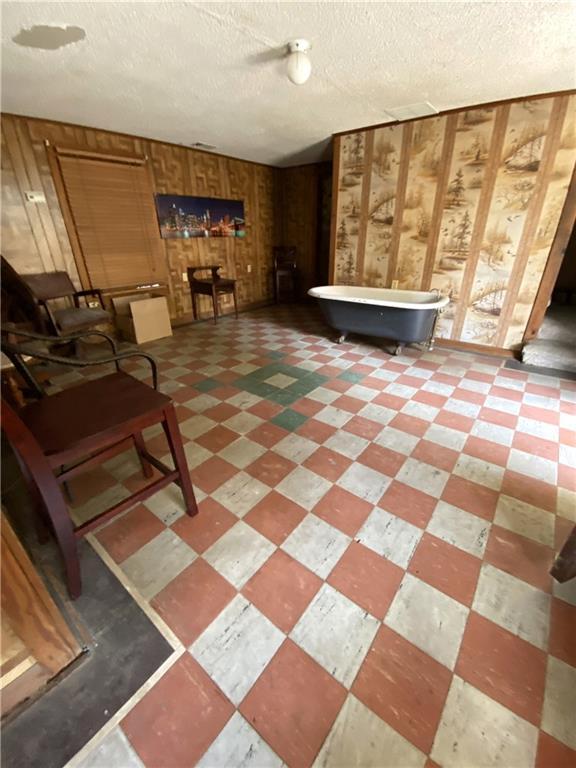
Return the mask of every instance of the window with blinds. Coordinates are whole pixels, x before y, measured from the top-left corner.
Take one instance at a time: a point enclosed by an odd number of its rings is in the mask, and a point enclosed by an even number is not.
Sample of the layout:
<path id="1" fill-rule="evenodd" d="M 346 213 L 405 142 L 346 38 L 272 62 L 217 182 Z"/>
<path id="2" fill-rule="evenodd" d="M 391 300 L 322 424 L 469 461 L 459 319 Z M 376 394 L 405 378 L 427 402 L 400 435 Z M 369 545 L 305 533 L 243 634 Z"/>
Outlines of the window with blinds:
<path id="1" fill-rule="evenodd" d="M 92 287 L 110 289 L 161 283 L 166 279 L 166 266 L 157 221 L 151 182 L 144 158 L 126 158 L 55 148 L 59 169 L 70 216 L 74 227 L 76 244 Z"/>

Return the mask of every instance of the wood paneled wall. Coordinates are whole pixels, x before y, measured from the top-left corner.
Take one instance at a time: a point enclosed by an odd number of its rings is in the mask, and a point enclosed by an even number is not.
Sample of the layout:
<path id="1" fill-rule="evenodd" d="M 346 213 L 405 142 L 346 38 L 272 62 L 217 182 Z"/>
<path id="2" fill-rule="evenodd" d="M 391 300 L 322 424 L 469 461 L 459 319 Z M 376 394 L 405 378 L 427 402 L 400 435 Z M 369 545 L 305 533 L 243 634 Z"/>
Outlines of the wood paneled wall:
<path id="1" fill-rule="evenodd" d="M 422 290 L 437 289 L 452 299 L 439 324 L 439 336 L 465 342 L 514 349 L 521 343 L 547 260 L 576 163 L 575 95 L 560 95 L 475 108 L 424 119 L 355 132 L 335 138 L 336 193 L 333 202 L 334 232 L 331 257 L 333 283 L 390 287 L 397 282 L 399 288 Z"/>
<path id="2" fill-rule="evenodd" d="M 223 267 L 222 274 L 236 279 L 240 308 L 270 301 L 272 297 L 272 247 L 279 242 L 274 190 L 276 169 L 266 166 L 154 141 L 84 127 L 9 115 L 2 115 L 2 252 L 16 270 L 23 273 L 62 270 L 68 271 L 79 286 L 79 278 L 48 164 L 45 143 L 94 151 L 147 155 L 150 160 L 155 192 L 219 197 L 244 200 L 246 220 L 246 236 L 242 239 L 161 240 L 167 259 L 171 312 L 173 319 L 184 321 L 191 318 L 191 301 L 187 283 L 181 278 L 188 265 L 220 263 Z M 27 203 L 23 193 L 29 190 L 45 192 L 46 203 Z M 209 313 L 208 301 L 202 307 Z"/>

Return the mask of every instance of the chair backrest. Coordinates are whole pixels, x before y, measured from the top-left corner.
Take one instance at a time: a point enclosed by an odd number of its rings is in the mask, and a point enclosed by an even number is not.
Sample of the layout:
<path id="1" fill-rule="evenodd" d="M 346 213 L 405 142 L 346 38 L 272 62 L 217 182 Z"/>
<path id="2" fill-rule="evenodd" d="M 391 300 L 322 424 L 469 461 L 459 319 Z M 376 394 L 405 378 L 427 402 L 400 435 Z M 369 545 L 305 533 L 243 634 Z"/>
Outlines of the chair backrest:
<path id="1" fill-rule="evenodd" d="M 297 248 L 293 246 L 284 247 L 286 246 L 280 246 L 273 249 L 274 255 L 274 265 L 276 269 L 297 269 Z"/>
<path id="2" fill-rule="evenodd" d="M 188 278 L 191 282 L 197 279 L 195 276 L 195 272 L 206 272 L 210 271 L 213 280 L 218 280 L 222 277 L 217 272 L 222 268 L 221 265 L 199 265 L 197 266 L 189 266 L 187 269 Z"/>
<path id="3" fill-rule="evenodd" d="M 37 332 L 41 333 L 45 330 L 43 319 L 38 307 L 31 289 L 5 258 L 1 255 L 1 315 L 2 323 L 29 324 Z"/>
<path id="4" fill-rule="evenodd" d="M 76 290 L 68 274 L 62 271 L 55 272 L 21 275 L 22 278 L 33 294 L 38 301 L 44 302 L 48 300 L 74 296 Z"/>

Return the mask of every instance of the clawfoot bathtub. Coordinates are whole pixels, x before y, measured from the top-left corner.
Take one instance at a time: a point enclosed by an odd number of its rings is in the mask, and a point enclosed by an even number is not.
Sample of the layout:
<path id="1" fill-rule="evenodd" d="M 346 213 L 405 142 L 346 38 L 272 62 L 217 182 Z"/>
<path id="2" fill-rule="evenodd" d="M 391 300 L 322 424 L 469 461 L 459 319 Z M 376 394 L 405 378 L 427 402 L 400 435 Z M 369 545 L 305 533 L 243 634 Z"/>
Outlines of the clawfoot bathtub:
<path id="1" fill-rule="evenodd" d="M 323 286 L 310 289 L 307 293 L 317 299 L 328 324 L 338 331 L 338 343 L 343 342 L 349 332 L 389 339 L 396 342 L 395 354 L 399 354 L 405 344 L 417 342 L 427 342 L 429 350 L 433 348 L 434 333 L 438 314 L 449 302 L 449 298 L 440 296 L 434 292 L 412 291 L 352 286 Z"/>

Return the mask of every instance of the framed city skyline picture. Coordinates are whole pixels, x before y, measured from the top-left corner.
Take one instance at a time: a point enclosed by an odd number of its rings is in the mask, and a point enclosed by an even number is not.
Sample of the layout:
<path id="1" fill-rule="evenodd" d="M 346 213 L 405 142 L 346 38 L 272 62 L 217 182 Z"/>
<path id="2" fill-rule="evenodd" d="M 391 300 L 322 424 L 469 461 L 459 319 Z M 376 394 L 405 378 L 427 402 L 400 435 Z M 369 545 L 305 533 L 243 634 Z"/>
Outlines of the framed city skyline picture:
<path id="1" fill-rule="evenodd" d="M 177 238 L 182 239 L 206 237 L 244 237 L 245 233 L 244 205 L 243 201 L 204 197 L 177 195 L 159 194 L 155 196 L 157 214 L 162 238 Z"/>

